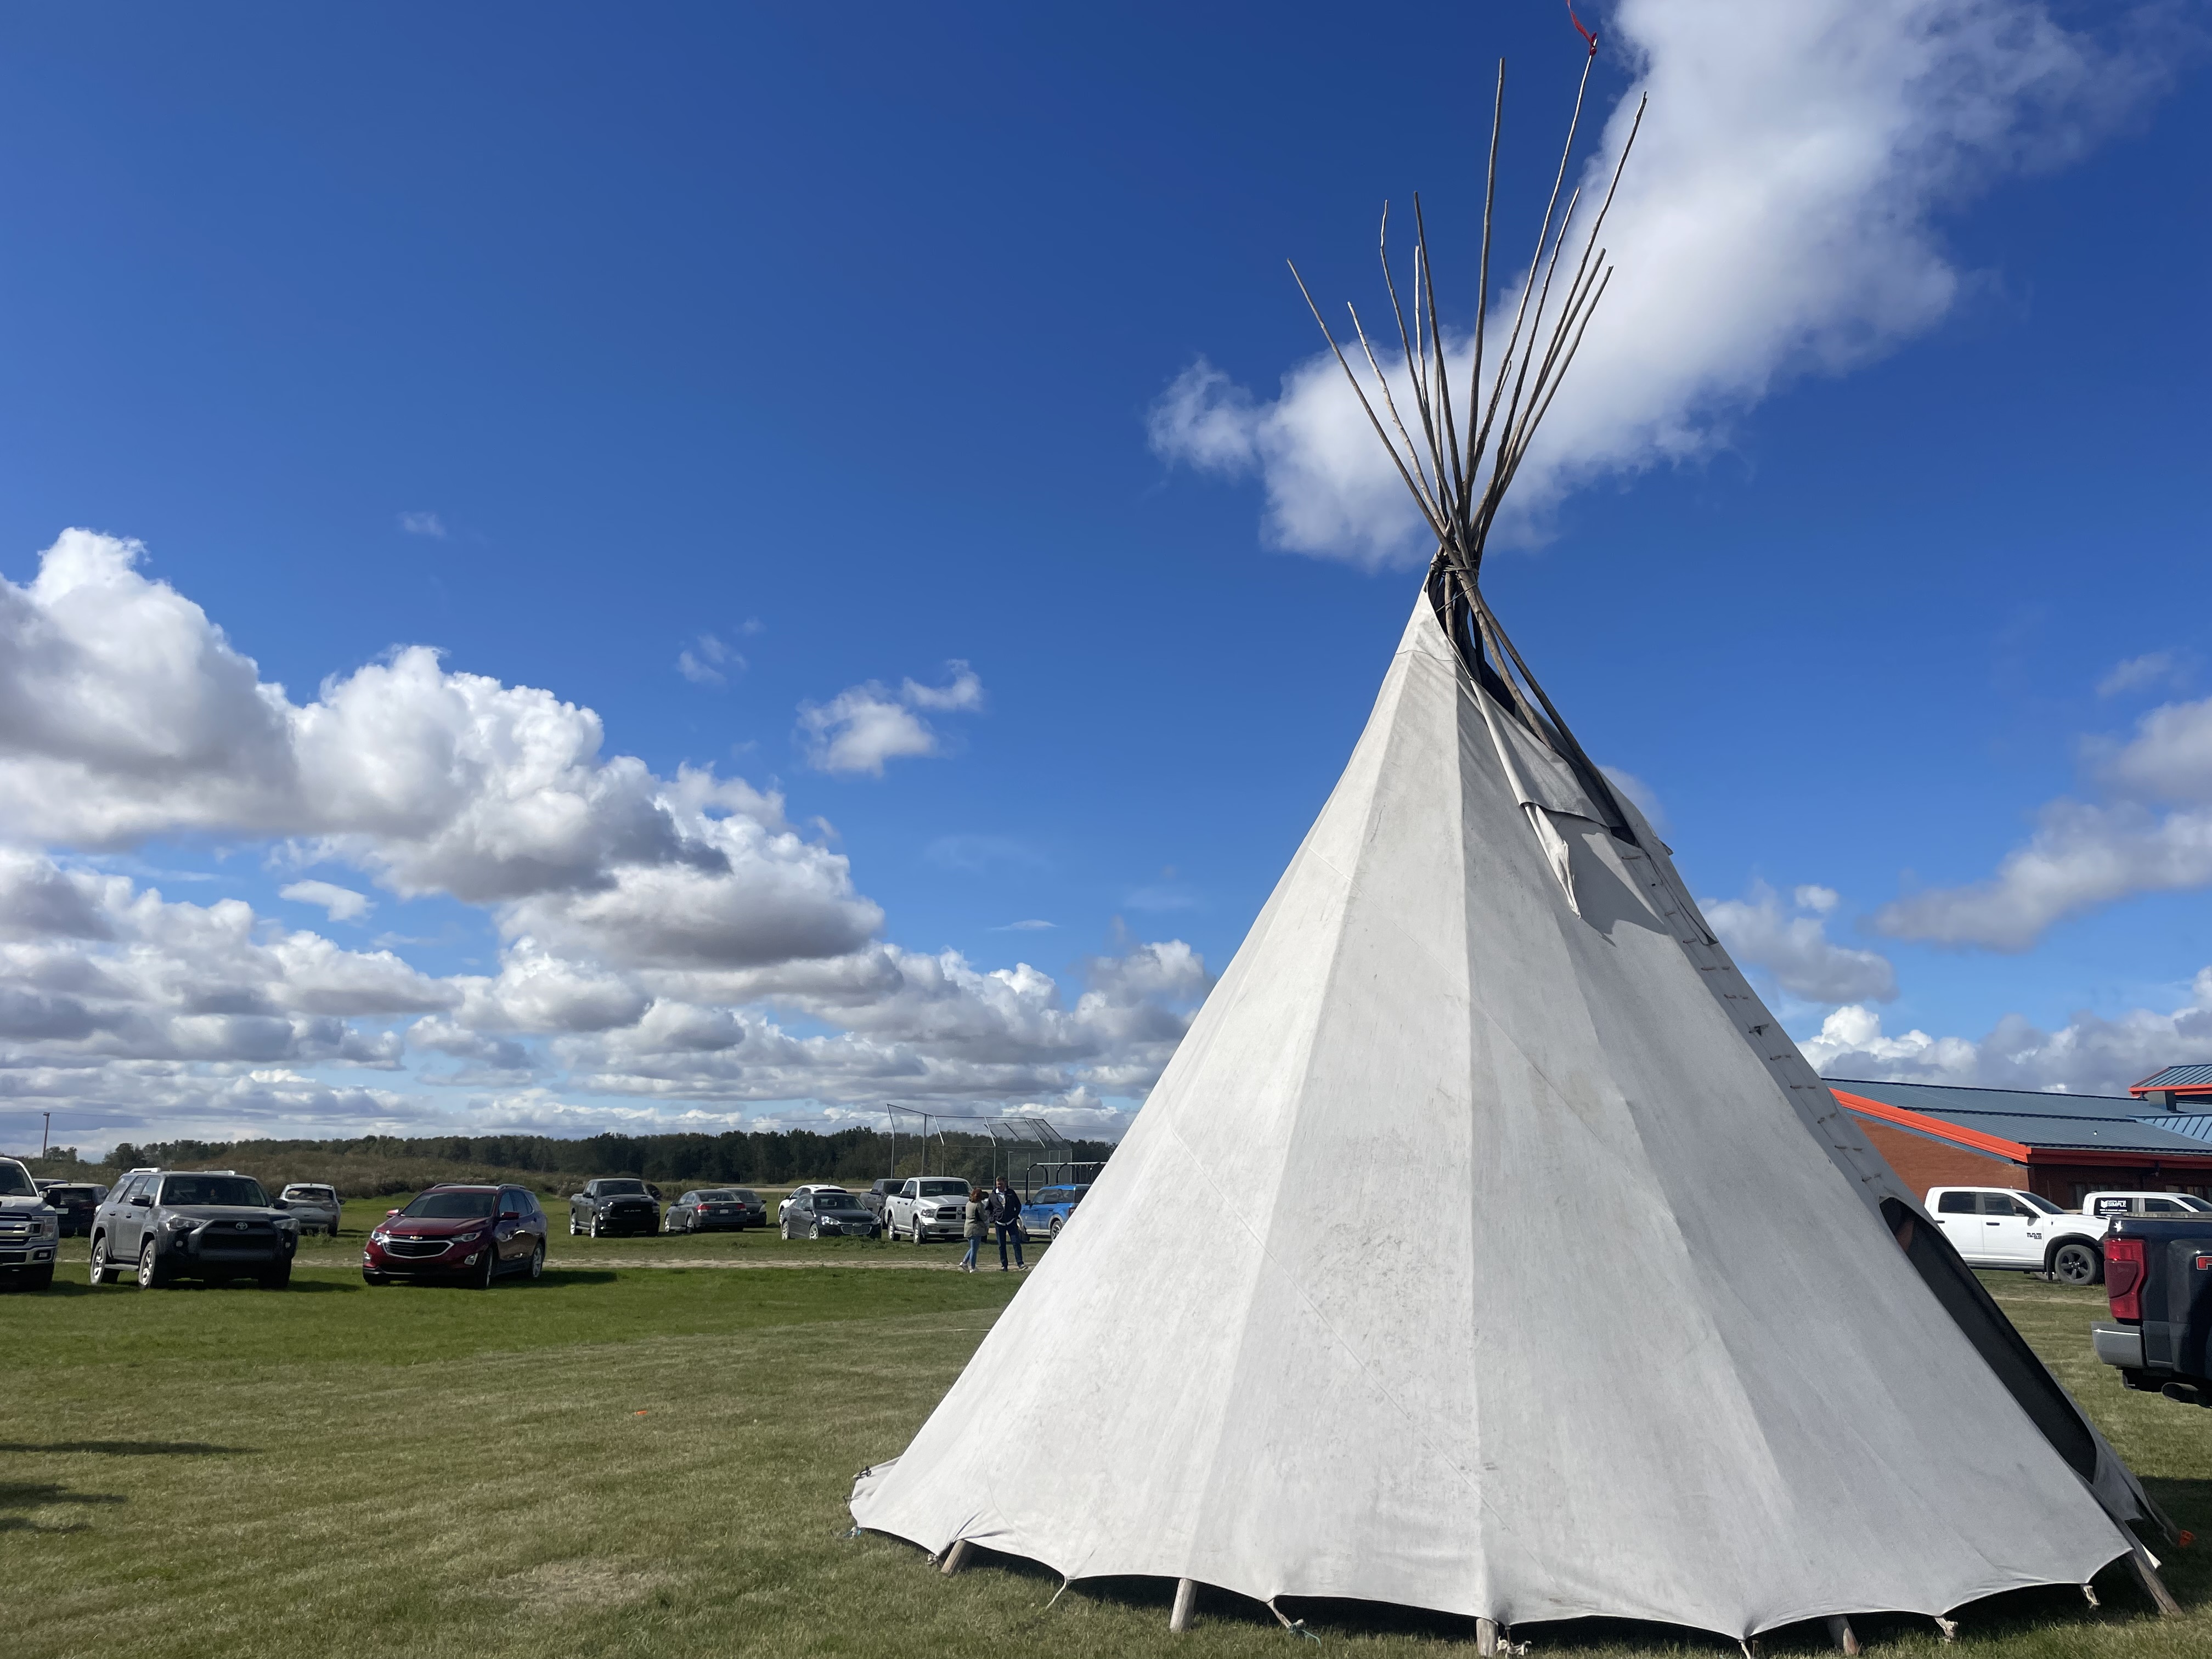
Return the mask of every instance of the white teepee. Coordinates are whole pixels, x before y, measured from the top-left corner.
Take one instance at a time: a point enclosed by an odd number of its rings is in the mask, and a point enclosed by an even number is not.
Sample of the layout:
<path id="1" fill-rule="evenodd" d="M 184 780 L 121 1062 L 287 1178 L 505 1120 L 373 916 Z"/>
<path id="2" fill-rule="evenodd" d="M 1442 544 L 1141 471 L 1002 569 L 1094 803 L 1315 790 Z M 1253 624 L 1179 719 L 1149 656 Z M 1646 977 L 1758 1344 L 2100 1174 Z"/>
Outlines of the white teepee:
<path id="1" fill-rule="evenodd" d="M 1503 635 L 1475 586 L 1482 531 L 1534 423 L 1506 404 L 1488 488 L 1471 483 L 1482 446 L 1456 450 L 1437 357 L 1409 368 L 1421 429 L 1444 434 L 1399 456 L 1437 528 L 1440 550 L 1346 771 L 1124 1141 L 1079 1211 L 904 1454 L 860 1478 L 854 1519 L 940 1554 L 967 1543 L 1038 1560 L 1068 1578 L 1153 1574 L 1258 1597 L 1353 1597 L 1512 1623 L 1598 1614 L 1649 1619 L 1747 1637 L 1793 1621 L 1887 1609 L 1942 1615 L 1975 1598 L 2026 1585 L 2078 1583 L 2139 1548 L 2124 1523 L 2156 1512 L 1848 1120 L 1712 938 L 1647 823 L 1596 772 Z M 1595 289 L 1577 273 L 1544 360 Z"/>

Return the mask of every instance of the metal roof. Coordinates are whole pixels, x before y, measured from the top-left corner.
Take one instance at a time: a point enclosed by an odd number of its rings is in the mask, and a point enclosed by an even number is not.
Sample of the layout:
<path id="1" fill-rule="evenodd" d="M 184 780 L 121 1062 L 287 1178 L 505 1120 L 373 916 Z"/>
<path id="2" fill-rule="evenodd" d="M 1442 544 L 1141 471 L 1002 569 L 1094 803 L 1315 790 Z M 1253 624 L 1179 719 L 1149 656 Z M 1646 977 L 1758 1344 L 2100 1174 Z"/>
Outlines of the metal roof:
<path id="1" fill-rule="evenodd" d="M 2034 1148 L 2087 1150 L 2208 1157 L 2212 1149 L 2212 1114 L 2172 1113 L 2146 1120 L 2142 1100 L 2130 1097 L 2108 1097 L 1829 1079 L 1831 1087 Z"/>
<path id="2" fill-rule="evenodd" d="M 2136 1091 L 2165 1089 L 2212 1086 L 2212 1063 L 2170 1066 L 2130 1087 Z"/>

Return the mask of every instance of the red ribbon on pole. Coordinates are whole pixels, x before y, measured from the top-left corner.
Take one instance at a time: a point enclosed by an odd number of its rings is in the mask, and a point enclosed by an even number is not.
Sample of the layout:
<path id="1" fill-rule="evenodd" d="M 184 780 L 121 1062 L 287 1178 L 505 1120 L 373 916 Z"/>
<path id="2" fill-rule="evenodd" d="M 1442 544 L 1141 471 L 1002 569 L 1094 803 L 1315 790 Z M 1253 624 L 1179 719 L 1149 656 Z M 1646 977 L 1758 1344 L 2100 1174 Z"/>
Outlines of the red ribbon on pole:
<path id="1" fill-rule="evenodd" d="M 1571 0 L 1565 0 L 1571 21 L 1578 34 L 1588 43 L 1589 56 L 1595 57 L 1599 46 L 1599 38 L 1596 33 L 1582 24 L 1575 12 Z"/>

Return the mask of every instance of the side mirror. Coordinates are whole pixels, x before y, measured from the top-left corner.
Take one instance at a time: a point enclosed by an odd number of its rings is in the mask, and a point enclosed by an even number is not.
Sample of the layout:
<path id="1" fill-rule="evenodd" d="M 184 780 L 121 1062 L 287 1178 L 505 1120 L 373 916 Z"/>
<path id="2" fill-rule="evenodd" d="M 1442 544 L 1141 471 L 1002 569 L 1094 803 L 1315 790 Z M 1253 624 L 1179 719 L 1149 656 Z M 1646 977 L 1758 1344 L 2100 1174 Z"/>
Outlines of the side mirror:
<path id="1" fill-rule="evenodd" d="M 279 1210 L 289 1210 L 290 1204 L 289 1200 L 280 1198 L 271 1201 L 271 1207 Z"/>
<path id="2" fill-rule="evenodd" d="M 503 1209 L 499 1213 L 498 1219 L 503 1220 L 520 1219 L 521 1212 L 513 1209 Z"/>
<path id="3" fill-rule="evenodd" d="M 400 1215 L 400 1211 L 395 1208 L 386 1210 L 386 1218 L 391 1218 Z"/>
<path id="4" fill-rule="evenodd" d="M 130 1201 L 134 1206 L 150 1207 L 153 1201 L 151 1195 L 147 1194 L 134 1194 Z"/>

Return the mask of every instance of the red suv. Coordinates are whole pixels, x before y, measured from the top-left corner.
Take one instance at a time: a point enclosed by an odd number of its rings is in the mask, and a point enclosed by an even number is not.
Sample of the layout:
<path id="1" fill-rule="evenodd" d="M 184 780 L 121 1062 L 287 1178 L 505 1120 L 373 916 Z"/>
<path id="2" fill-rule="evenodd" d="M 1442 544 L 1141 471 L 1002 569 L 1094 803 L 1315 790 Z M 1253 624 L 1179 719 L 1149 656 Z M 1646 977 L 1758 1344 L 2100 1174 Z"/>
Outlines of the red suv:
<path id="1" fill-rule="evenodd" d="M 403 1209 L 392 1211 L 371 1232 L 362 1255 L 362 1278 L 374 1286 L 397 1278 L 446 1279 L 487 1289 L 501 1274 L 520 1273 L 534 1279 L 542 1273 L 546 1250 L 547 1221 L 534 1196 L 522 1187 L 455 1184 L 430 1187 Z"/>

